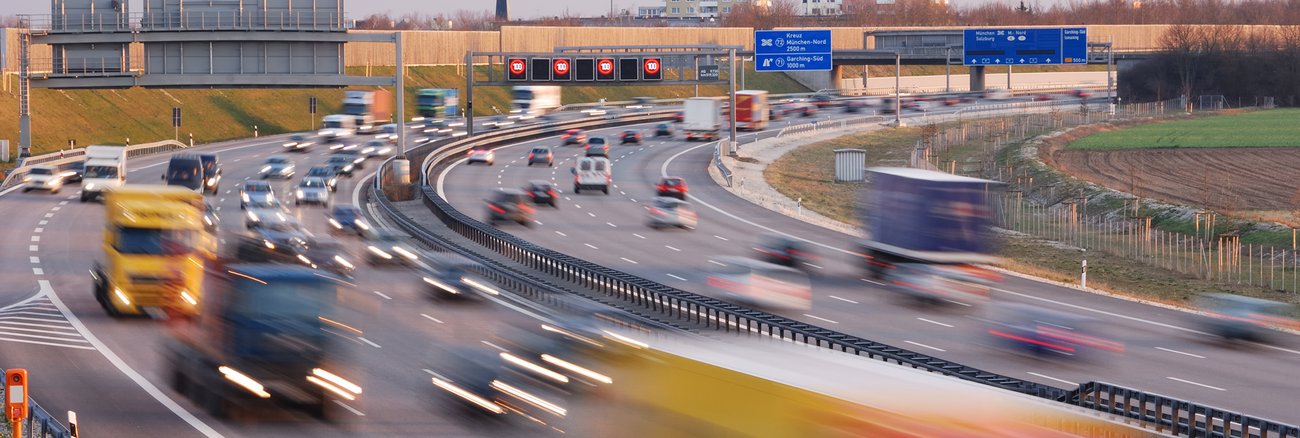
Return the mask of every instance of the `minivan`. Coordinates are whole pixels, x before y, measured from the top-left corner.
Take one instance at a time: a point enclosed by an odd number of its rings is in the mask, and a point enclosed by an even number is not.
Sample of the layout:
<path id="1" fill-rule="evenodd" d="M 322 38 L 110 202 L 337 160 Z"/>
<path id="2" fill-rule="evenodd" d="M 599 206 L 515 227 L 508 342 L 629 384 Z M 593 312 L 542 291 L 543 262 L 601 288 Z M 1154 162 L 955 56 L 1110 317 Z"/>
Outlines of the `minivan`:
<path id="1" fill-rule="evenodd" d="M 574 194 L 581 193 L 582 188 L 595 189 L 600 189 L 604 194 L 608 195 L 612 179 L 612 165 L 608 159 L 603 157 L 582 157 L 578 159 L 576 167 L 570 169 L 574 176 Z"/>
<path id="2" fill-rule="evenodd" d="M 198 155 L 186 154 L 184 155 L 173 155 L 170 159 L 166 173 L 162 177 L 166 184 L 185 187 L 200 193 L 204 193 L 204 173 L 202 160 Z"/>

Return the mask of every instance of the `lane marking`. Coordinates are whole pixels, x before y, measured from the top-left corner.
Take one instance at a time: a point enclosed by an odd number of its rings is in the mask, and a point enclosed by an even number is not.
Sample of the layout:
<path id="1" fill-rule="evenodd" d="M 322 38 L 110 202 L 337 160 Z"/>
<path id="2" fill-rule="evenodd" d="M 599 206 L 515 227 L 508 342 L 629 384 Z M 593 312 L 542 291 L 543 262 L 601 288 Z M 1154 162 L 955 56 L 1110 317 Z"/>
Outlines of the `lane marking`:
<path id="1" fill-rule="evenodd" d="M 40 221 L 39 221 L 38 225 L 42 225 L 43 226 L 48 224 L 48 220 L 42 220 Z"/>
<path id="2" fill-rule="evenodd" d="M 60 201 L 59 204 L 61 206 L 68 205 L 69 203 L 68 199 L 63 201 Z M 67 198 L 70 199 L 72 198 Z"/>
<path id="3" fill-rule="evenodd" d="M 924 318 L 918 317 L 916 319 L 921 321 L 926 322 L 937 325 L 942 326 L 949 328 L 953 328 L 954 326 L 953 325 L 940 322 Z"/>
<path id="4" fill-rule="evenodd" d="M 803 314 L 804 316 L 831 323 L 834 324 L 838 324 L 838 322 L 836 321 L 824 318 L 809 314 Z"/>
<path id="5" fill-rule="evenodd" d="M 617 228 L 617 225 L 614 224 L 610 222 L 605 223 L 611 227 Z"/>
<path id="6" fill-rule="evenodd" d="M 579 209 L 583 208 L 581 206 L 581 205 L 575 203 L 574 206 Z M 566 198 L 567 200 L 567 197 Z"/>
<path id="7" fill-rule="evenodd" d="M 373 293 L 387 300 L 393 299 L 389 296 L 379 291 L 375 290 Z"/>
<path id="8" fill-rule="evenodd" d="M 811 263 L 805 262 L 803 262 L 803 264 L 820 270 L 825 269 L 821 266 L 819 266 Z"/>
<path id="9" fill-rule="evenodd" d="M 31 269 L 33 269 L 34 276 L 35 275 L 39 276 L 44 275 L 43 270 L 42 268 L 36 267 Z"/>
<path id="10" fill-rule="evenodd" d="M 479 341 L 484 344 L 499 350 L 502 351 L 508 352 L 509 350 L 486 340 Z"/>
<path id="11" fill-rule="evenodd" d="M 555 231 L 555 233 L 563 237 L 567 237 L 567 234 L 564 233 L 560 231 Z"/>
<path id="12" fill-rule="evenodd" d="M 619 257 L 623 260 L 627 262 L 629 262 L 633 264 L 639 264 L 639 263 L 633 260 L 629 259 L 625 257 Z"/>
<path id="13" fill-rule="evenodd" d="M 1221 391 L 1226 391 L 1226 389 L 1204 384 L 1188 380 L 1178 378 L 1170 376 L 1166 378 L 1168 379 L 1189 384 L 1206 388 Z"/>
<path id="14" fill-rule="evenodd" d="M 972 307 L 972 305 L 967 303 L 962 302 L 949 299 L 945 299 L 944 301 L 954 304 L 966 307 Z"/>
<path id="15" fill-rule="evenodd" d="M 47 213 L 43 216 L 46 218 L 52 218 L 54 215 L 54 213 Z"/>
<path id="16" fill-rule="evenodd" d="M 51 211 L 57 211 L 61 210 L 62 207 L 60 206 L 56 206 L 51 208 Z"/>
<path id="17" fill-rule="evenodd" d="M 672 246 L 666 245 L 664 246 L 669 249 L 677 252 L 681 252 L 681 250 Z"/>
<path id="18" fill-rule="evenodd" d="M 911 341 L 904 340 L 906 341 L 903 342 L 910 344 L 934 350 L 941 352 L 946 352 L 946 350 L 939 348 Z"/>
<path id="19" fill-rule="evenodd" d="M 331 401 L 335 402 L 334 403 L 344 408 L 354 414 L 358 416 L 366 416 L 366 414 L 340 401 L 336 399 Z"/>
<path id="20" fill-rule="evenodd" d="M 38 251 L 39 247 L 38 245 L 29 245 L 29 251 L 34 252 Z"/>
<path id="21" fill-rule="evenodd" d="M 885 286 L 885 284 L 865 278 L 861 278 L 862 281 L 873 284 L 881 286 Z"/>
<path id="22" fill-rule="evenodd" d="M 43 233 L 44 228 L 40 227 L 38 227 L 34 229 L 34 233 Z"/>
<path id="23" fill-rule="evenodd" d="M 29 259 L 30 263 L 35 264 L 39 264 L 40 262 L 39 257 L 34 256 L 30 256 Z"/>
<path id="24" fill-rule="evenodd" d="M 727 265 L 723 263 L 719 262 L 715 260 L 710 259 L 708 262 L 720 266 L 726 267 Z"/>
<path id="25" fill-rule="evenodd" d="M 363 337 L 359 337 L 358 339 L 363 342 L 376 348 L 382 348 L 380 345 L 373 342 Z"/>
<path id="26" fill-rule="evenodd" d="M 717 235 L 712 236 L 723 241 L 727 241 L 730 239 Z"/>
<path id="27" fill-rule="evenodd" d="M 597 216 L 593 213 L 589 212 L 587 214 L 591 217 L 595 217 Z"/>
<path id="28" fill-rule="evenodd" d="M 668 276 L 681 281 L 688 281 L 687 279 L 673 274 L 665 274 Z"/>
<path id="29" fill-rule="evenodd" d="M 639 234 L 635 233 L 632 234 L 632 235 L 638 238 L 642 239 L 646 239 L 647 238 Z"/>
<path id="30" fill-rule="evenodd" d="M 854 304 L 859 304 L 859 302 L 852 300 L 832 295 L 828 296 L 833 299 L 835 299 L 846 302 Z"/>
<path id="31" fill-rule="evenodd" d="M 427 314 L 421 313 L 421 316 L 434 322 L 440 324 L 444 324 L 444 322 L 438 319 Z"/>
<path id="32" fill-rule="evenodd" d="M 1078 383 L 1066 380 L 1053 377 L 1038 373 L 1034 372 L 1027 372 L 1027 374 L 1042 378 L 1064 383 L 1071 386 L 1078 386 Z"/>
<path id="33" fill-rule="evenodd" d="M 70 311 L 53 290 L 48 280 L 39 280 L 41 293 L 46 295 L 64 316 L 91 345 L 115 367 L 153 398 L 204 436 L 216 438 L 222 435 L 179 405 L 126 363 L 102 342 Z"/>
<path id="34" fill-rule="evenodd" d="M 544 225 L 541 221 L 535 220 L 534 219 L 534 223 L 540 226 L 543 225 Z"/>
<path id="35" fill-rule="evenodd" d="M 40 236 L 31 236 L 31 242 L 39 242 L 40 240 Z"/>
<path id="36" fill-rule="evenodd" d="M 595 246 L 588 243 L 584 243 L 584 245 L 593 249 L 598 250 L 599 248 Z"/>
<path id="37" fill-rule="evenodd" d="M 1195 354 L 1180 351 L 1166 348 L 1162 347 L 1154 347 L 1155 349 L 1168 352 L 1203 359 L 1207 357 Z"/>

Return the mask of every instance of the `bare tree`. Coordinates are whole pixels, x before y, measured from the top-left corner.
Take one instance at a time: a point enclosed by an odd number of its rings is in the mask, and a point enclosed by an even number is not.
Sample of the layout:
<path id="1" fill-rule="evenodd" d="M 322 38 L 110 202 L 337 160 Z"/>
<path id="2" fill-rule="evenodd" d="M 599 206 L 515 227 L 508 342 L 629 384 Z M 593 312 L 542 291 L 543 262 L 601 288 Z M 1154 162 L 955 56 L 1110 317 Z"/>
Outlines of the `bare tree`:
<path id="1" fill-rule="evenodd" d="M 733 6 L 731 12 L 722 17 L 721 24 L 725 27 L 750 27 L 756 29 L 772 29 L 782 27 L 791 27 L 797 24 L 797 9 L 794 0 L 772 0 L 769 5 L 762 5 L 752 2 Z"/>
<path id="2" fill-rule="evenodd" d="M 483 31 L 495 30 L 498 24 L 494 13 L 484 10 L 459 10 L 452 15 L 450 19 L 453 24 L 449 27 L 454 30 Z"/>

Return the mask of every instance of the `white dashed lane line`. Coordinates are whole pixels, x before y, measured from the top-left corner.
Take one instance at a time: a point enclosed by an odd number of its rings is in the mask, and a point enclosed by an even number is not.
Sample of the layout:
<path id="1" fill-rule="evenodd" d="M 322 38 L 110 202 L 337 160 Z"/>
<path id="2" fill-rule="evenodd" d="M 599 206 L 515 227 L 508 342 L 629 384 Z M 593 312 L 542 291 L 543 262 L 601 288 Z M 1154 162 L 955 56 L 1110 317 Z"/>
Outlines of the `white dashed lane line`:
<path id="1" fill-rule="evenodd" d="M 55 213 L 46 213 L 44 217 L 47 218 L 52 218 L 54 214 Z"/>
<path id="2" fill-rule="evenodd" d="M 37 224 L 40 225 L 46 225 L 48 224 L 48 220 L 42 220 Z"/>
<path id="3" fill-rule="evenodd" d="M 1066 380 L 1053 377 L 1038 373 L 1034 372 L 1027 372 L 1027 374 L 1035 376 L 1042 378 L 1059 382 L 1064 383 L 1071 386 L 1078 386 L 1078 383 Z"/>
<path id="4" fill-rule="evenodd" d="M 646 239 L 647 238 L 639 234 L 635 233 L 632 234 L 632 235 L 638 238 L 642 239 Z"/>
<path id="5" fill-rule="evenodd" d="M 949 328 L 953 328 L 954 326 L 953 325 L 940 322 L 924 318 L 918 317 L 915 319 L 925 322 L 945 327 Z"/>
<path id="6" fill-rule="evenodd" d="M 608 222 L 606 224 L 611 227 L 616 227 L 618 226 L 612 223 Z"/>
<path id="7" fill-rule="evenodd" d="M 34 256 L 30 256 L 29 259 L 30 263 L 34 264 L 38 264 L 41 262 L 40 261 L 39 257 Z"/>
<path id="8" fill-rule="evenodd" d="M 596 250 L 600 249 L 599 248 L 593 245 L 588 243 L 584 243 L 584 245 L 592 249 Z"/>
<path id="9" fill-rule="evenodd" d="M 496 349 L 504 352 L 508 351 L 507 349 L 493 343 L 486 340 L 479 341 L 488 346 L 492 347 Z"/>
<path id="10" fill-rule="evenodd" d="M 44 232 L 44 228 L 38 227 L 34 229 L 34 233 L 38 233 L 37 234 Z"/>
<path id="11" fill-rule="evenodd" d="M 825 269 L 821 266 L 820 266 L 810 263 L 804 262 L 803 264 L 813 268 L 821 270 L 821 269 Z"/>
<path id="12" fill-rule="evenodd" d="M 597 216 L 593 213 L 589 212 L 587 214 L 591 217 L 595 217 Z"/>
<path id="13" fill-rule="evenodd" d="M 1201 387 L 1215 390 L 1220 391 L 1226 391 L 1226 389 L 1209 385 L 1204 384 L 1192 381 L 1178 378 L 1174 377 L 1167 377 L 1167 379 L 1189 384 Z"/>
<path id="14" fill-rule="evenodd" d="M 803 314 L 803 316 L 804 316 L 815 319 L 834 324 L 838 324 L 838 322 L 836 321 L 824 318 L 809 314 Z"/>
<path id="15" fill-rule="evenodd" d="M 380 345 L 363 337 L 359 337 L 358 339 L 363 342 L 376 348 L 382 348 Z"/>
<path id="16" fill-rule="evenodd" d="M 1162 347 L 1154 347 L 1155 349 L 1163 351 L 1182 355 L 1197 358 L 1204 359 L 1207 357 L 1199 355 L 1180 351 L 1166 348 Z"/>
<path id="17" fill-rule="evenodd" d="M 567 237 L 567 234 L 564 233 L 560 231 L 555 231 L 555 233 L 563 237 Z"/>
<path id="18" fill-rule="evenodd" d="M 38 275 L 39 276 L 44 274 L 42 269 L 38 267 L 34 267 L 33 270 L 34 275 Z"/>
<path id="19" fill-rule="evenodd" d="M 727 241 L 730 239 L 717 235 L 712 236 L 723 241 Z"/>
<path id="20" fill-rule="evenodd" d="M 35 252 L 39 250 L 39 246 L 37 245 L 29 245 L 29 251 L 31 252 Z"/>
<path id="21" fill-rule="evenodd" d="M 387 300 L 393 299 L 389 296 L 381 292 L 376 290 L 377 291 L 373 291 L 373 293 Z"/>
<path id="22" fill-rule="evenodd" d="M 688 281 L 687 279 L 673 274 L 665 274 L 668 276 L 681 281 Z"/>
<path id="23" fill-rule="evenodd" d="M 421 316 L 434 322 L 440 324 L 444 324 L 444 322 L 438 319 L 427 314 L 422 313 Z"/>
<path id="24" fill-rule="evenodd" d="M 884 286 L 884 284 L 879 282 L 864 278 L 860 279 L 865 282 L 881 286 Z"/>
<path id="25" fill-rule="evenodd" d="M 941 352 L 945 352 L 946 350 L 939 348 L 911 341 L 906 341 L 906 340 L 903 342 L 910 344 L 930 349 Z"/>
<path id="26" fill-rule="evenodd" d="M 830 298 L 850 303 L 855 304 L 859 304 L 859 302 L 852 300 L 832 295 L 829 295 Z"/>
<path id="27" fill-rule="evenodd" d="M 634 264 L 640 264 L 634 260 L 626 258 L 627 257 L 621 257 L 620 256 L 621 260 Z"/>
<path id="28" fill-rule="evenodd" d="M 31 242 L 39 242 L 41 237 L 39 236 L 31 236 Z"/>
<path id="29" fill-rule="evenodd" d="M 708 262 L 716 265 L 725 267 L 727 265 L 721 262 L 709 259 Z"/>
<path id="30" fill-rule="evenodd" d="M 677 252 L 681 252 L 681 250 L 672 246 L 666 245 L 664 246 L 669 249 Z"/>

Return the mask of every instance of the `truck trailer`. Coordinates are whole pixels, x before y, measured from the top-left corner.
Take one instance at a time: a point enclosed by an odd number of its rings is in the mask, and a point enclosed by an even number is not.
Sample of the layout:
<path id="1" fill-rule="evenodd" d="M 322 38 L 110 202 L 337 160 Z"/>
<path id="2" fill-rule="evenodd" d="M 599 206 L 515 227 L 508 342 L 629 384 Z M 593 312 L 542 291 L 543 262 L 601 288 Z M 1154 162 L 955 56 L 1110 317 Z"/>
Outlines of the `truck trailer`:
<path id="1" fill-rule="evenodd" d="M 358 133 L 373 133 L 377 131 L 379 126 L 390 122 L 393 111 L 392 95 L 389 91 L 381 89 L 371 91 L 363 90 L 346 90 L 343 102 L 343 114 L 354 116 L 354 126 Z"/>
<path id="2" fill-rule="evenodd" d="M 538 116 L 558 109 L 561 105 L 562 87 L 558 86 L 515 86 L 512 90 L 512 113 L 517 113 L 524 115 Z"/>
<path id="3" fill-rule="evenodd" d="M 769 120 L 768 92 L 763 90 L 742 90 L 736 92 L 736 103 L 737 107 L 736 120 L 738 130 L 757 131 L 765 129 Z"/>
<path id="4" fill-rule="evenodd" d="M 427 118 L 443 119 L 456 117 L 459 115 L 458 102 L 458 89 L 421 89 L 417 91 L 416 100 L 416 108 L 419 116 Z"/>
<path id="5" fill-rule="evenodd" d="M 722 123 L 721 110 L 724 98 L 718 97 L 694 97 L 688 99 L 684 102 L 683 129 L 687 140 L 697 140 L 712 141 L 720 138 Z"/>

